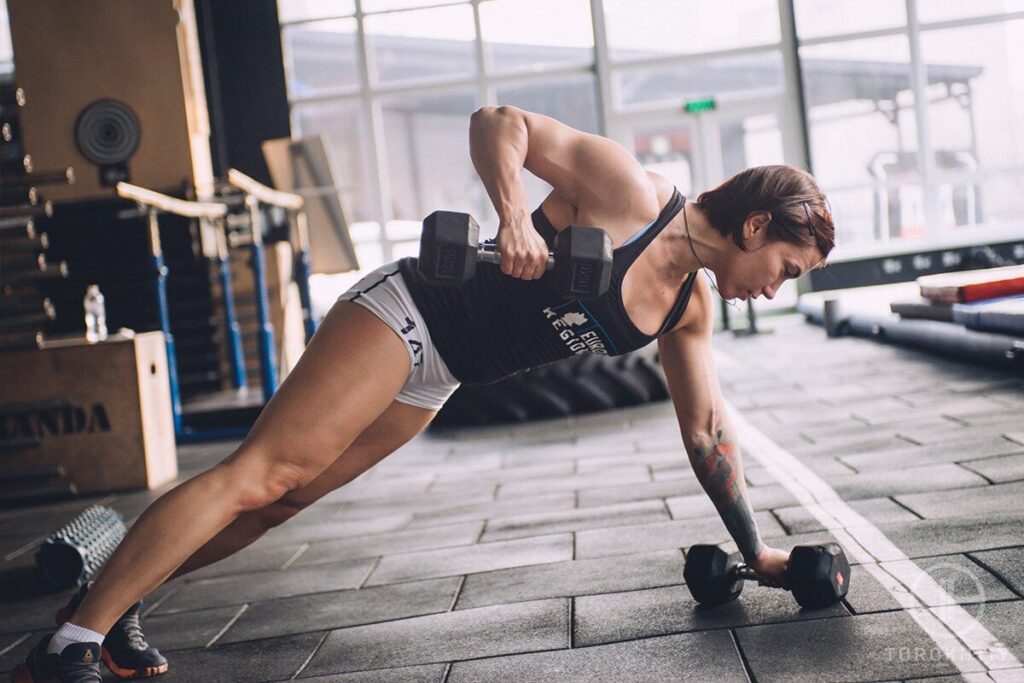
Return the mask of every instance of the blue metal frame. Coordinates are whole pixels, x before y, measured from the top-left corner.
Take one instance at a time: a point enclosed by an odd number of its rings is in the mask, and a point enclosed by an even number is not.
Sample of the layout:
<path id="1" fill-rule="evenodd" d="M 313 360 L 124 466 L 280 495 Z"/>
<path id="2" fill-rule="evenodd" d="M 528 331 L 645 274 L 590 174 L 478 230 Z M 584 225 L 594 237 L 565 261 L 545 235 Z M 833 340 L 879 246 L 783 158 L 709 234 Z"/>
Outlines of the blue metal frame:
<path id="1" fill-rule="evenodd" d="M 255 197 L 247 196 L 246 202 L 250 212 L 250 222 L 252 234 L 252 265 L 257 309 L 261 380 L 265 402 L 269 402 L 277 387 L 277 371 L 274 356 L 274 339 L 273 326 L 269 318 L 269 305 L 266 288 L 265 253 L 262 232 L 263 223 L 258 202 Z"/>
<path id="2" fill-rule="evenodd" d="M 168 271 L 163 259 L 159 231 L 158 213 L 156 208 L 143 206 L 143 210 L 148 214 L 148 220 L 150 237 L 151 261 L 156 277 L 156 303 L 160 321 L 160 326 L 165 338 L 174 429 L 176 435 L 181 433 L 183 428 L 182 408 L 174 338 L 171 330 L 166 280 Z"/>

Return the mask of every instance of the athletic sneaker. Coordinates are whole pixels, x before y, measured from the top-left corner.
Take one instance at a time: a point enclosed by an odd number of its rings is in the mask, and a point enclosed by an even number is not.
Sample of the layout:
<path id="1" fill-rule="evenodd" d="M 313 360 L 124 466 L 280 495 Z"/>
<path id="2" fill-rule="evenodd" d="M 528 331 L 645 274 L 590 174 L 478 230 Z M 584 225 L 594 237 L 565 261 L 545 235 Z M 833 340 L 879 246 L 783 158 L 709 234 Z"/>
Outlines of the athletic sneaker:
<path id="1" fill-rule="evenodd" d="M 112 673 L 119 678 L 142 678 L 154 676 L 164 673 L 168 670 L 168 662 L 156 649 L 148 644 L 141 628 L 139 613 L 143 602 L 139 601 L 126 611 L 108 632 L 102 645 L 101 656 L 103 662 Z M 57 612 L 56 621 L 58 626 L 69 620 L 92 585 L 88 582 L 72 598 L 68 604 Z"/>
<path id="2" fill-rule="evenodd" d="M 25 661 L 18 665 L 11 676 L 12 683 L 102 683 L 99 665 L 101 647 L 95 643 L 74 643 L 67 646 L 60 654 L 46 654 L 47 647 L 53 634 L 49 634 L 40 641 L 29 654 Z"/>

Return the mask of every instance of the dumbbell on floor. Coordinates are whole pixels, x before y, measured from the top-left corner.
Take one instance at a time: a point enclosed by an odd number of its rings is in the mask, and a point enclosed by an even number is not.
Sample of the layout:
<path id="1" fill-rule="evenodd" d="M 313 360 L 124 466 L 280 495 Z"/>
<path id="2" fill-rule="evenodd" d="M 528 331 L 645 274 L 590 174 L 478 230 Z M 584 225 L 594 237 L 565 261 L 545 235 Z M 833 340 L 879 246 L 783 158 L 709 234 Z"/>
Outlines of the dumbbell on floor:
<path id="1" fill-rule="evenodd" d="M 497 251 L 479 244 L 479 226 L 470 214 L 447 211 L 435 211 L 424 220 L 418 264 L 419 270 L 430 283 L 446 286 L 461 286 L 473 277 L 477 261 L 500 264 L 501 256 Z M 559 233 L 556 243 L 556 253 L 549 256 L 547 267 L 550 271 L 554 289 L 565 297 L 575 299 L 592 299 L 600 296 L 608 289 L 612 268 L 612 241 L 602 229 L 589 227 L 571 226 Z"/>
<path id="2" fill-rule="evenodd" d="M 848 592 L 850 581 L 850 567 L 844 552 L 837 543 L 819 545 L 795 546 L 790 554 L 786 576 L 795 599 L 802 607 L 818 609 L 830 606 L 840 601 Z M 685 581 L 694 599 L 701 604 L 716 605 L 736 599 L 742 590 L 744 580 L 763 580 L 761 576 L 743 562 L 738 553 L 729 554 L 715 545 L 694 545 L 687 553 L 684 571 Z"/>

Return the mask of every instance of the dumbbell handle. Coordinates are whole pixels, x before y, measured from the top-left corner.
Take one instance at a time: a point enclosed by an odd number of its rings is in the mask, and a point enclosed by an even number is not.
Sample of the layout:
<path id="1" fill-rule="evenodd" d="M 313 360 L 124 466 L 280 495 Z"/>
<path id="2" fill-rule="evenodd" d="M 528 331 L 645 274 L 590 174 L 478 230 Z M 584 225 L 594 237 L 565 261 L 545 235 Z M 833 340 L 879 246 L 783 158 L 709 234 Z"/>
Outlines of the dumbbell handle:
<path id="1" fill-rule="evenodd" d="M 763 580 L 764 577 L 757 573 L 754 569 L 747 565 L 741 563 L 735 567 L 733 571 L 736 578 L 748 580 Z"/>
<path id="2" fill-rule="evenodd" d="M 501 254 L 497 250 L 485 246 L 481 246 L 478 251 L 478 261 L 500 265 L 501 263 Z M 555 262 L 555 258 L 554 254 L 549 253 L 546 266 L 546 270 L 551 270 L 554 266 Z"/>

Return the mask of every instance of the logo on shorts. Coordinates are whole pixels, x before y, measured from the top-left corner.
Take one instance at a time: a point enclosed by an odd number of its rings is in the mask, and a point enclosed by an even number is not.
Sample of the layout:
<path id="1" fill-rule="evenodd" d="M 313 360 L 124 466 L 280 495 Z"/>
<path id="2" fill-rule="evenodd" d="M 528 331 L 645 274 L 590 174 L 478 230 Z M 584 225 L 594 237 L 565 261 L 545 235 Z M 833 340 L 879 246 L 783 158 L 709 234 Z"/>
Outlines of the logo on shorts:
<path id="1" fill-rule="evenodd" d="M 422 353 L 423 345 L 421 341 L 413 339 L 407 339 L 408 342 L 412 350 L 415 361 L 412 367 L 419 367 L 422 361 Z M 409 333 L 416 328 L 415 323 L 409 317 L 405 317 L 405 326 L 400 330 L 403 335 L 408 336 Z"/>
<path id="2" fill-rule="evenodd" d="M 543 314 L 559 337 L 573 354 L 577 355 L 588 351 L 602 355 L 609 355 L 609 345 L 614 352 L 614 346 L 606 336 L 599 324 L 591 320 L 582 303 L 578 301 L 573 301 L 553 308 L 544 308 Z"/>

